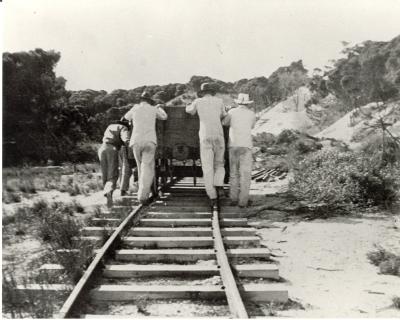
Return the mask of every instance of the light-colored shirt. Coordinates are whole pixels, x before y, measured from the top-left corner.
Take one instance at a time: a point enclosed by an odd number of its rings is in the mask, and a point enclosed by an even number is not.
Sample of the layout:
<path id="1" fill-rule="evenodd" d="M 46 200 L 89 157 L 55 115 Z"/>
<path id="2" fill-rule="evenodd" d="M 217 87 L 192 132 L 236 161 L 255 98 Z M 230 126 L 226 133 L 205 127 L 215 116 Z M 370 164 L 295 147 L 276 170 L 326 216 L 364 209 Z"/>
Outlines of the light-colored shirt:
<path id="1" fill-rule="evenodd" d="M 256 116 L 254 112 L 245 106 L 242 105 L 238 107 L 230 110 L 227 115 L 223 120 L 223 125 L 230 125 L 229 136 L 229 147 L 246 147 L 250 148 L 253 146 L 252 141 L 251 131 L 255 124 L 256 120 Z"/>
<path id="2" fill-rule="evenodd" d="M 221 118 L 226 117 L 226 112 L 223 104 L 223 100 L 217 97 L 209 95 L 204 96 L 195 100 L 191 104 L 186 107 L 186 112 L 193 115 L 197 112 L 199 116 L 200 122 L 199 137 L 201 141 L 207 138 L 223 136 L 223 131 L 221 122 Z"/>
<path id="3" fill-rule="evenodd" d="M 111 144 L 119 148 L 122 144 L 127 143 L 129 140 L 129 131 L 127 127 L 123 125 L 119 124 L 110 124 L 106 129 L 104 133 L 103 139 L 103 143 Z"/>
<path id="4" fill-rule="evenodd" d="M 136 143 L 145 142 L 152 142 L 157 144 L 156 130 L 155 126 L 156 122 L 156 119 L 162 120 L 166 120 L 168 116 L 164 110 L 151 105 L 146 102 L 140 102 L 142 103 L 134 105 L 125 115 L 124 118 L 132 122 L 133 126 L 132 134 L 129 145 L 132 146 Z"/>

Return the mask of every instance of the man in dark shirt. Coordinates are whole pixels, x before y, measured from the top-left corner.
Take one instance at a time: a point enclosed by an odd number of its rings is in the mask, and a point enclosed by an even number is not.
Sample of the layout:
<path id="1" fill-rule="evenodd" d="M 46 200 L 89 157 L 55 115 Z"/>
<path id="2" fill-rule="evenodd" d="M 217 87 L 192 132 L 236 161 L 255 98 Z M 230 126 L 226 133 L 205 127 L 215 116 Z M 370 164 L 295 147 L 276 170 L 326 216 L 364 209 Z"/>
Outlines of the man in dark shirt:
<path id="1" fill-rule="evenodd" d="M 104 194 L 107 198 L 107 205 L 109 208 L 113 205 L 112 196 L 113 192 L 116 188 L 116 183 L 118 179 L 118 153 L 121 146 L 129 144 L 129 134 L 128 127 L 129 123 L 124 121 L 116 121 L 108 126 L 104 133 L 103 142 L 98 151 L 98 154 L 100 162 L 102 175 L 104 190 Z"/>

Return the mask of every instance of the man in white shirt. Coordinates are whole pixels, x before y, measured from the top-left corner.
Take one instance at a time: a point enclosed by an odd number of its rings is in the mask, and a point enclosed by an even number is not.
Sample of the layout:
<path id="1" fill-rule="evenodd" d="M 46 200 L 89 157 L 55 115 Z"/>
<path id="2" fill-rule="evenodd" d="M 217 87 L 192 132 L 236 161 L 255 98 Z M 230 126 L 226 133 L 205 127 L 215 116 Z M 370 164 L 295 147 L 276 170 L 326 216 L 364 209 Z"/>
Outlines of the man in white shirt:
<path id="1" fill-rule="evenodd" d="M 147 92 L 143 92 L 140 99 L 140 103 L 135 105 L 125 114 L 124 118 L 132 122 L 133 126 L 132 133 L 129 145 L 133 150 L 134 156 L 137 164 L 139 181 L 138 200 L 142 203 L 146 203 L 149 197 L 151 187 L 154 178 L 155 164 L 155 154 L 157 142 L 156 131 L 156 119 L 163 120 L 167 120 L 167 115 L 161 107 L 154 107 L 155 103 Z"/>
<path id="2" fill-rule="evenodd" d="M 248 108 L 248 105 L 254 102 L 249 100 L 249 95 L 247 94 L 240 93 L 235 101 L 239 106 L 229 111 L 227 116 L 223 120 L 223 125 L 230 125 L 229 136 L 230 179 L 230 197 L 233 205 L 237 204 L 241 207 L 246 207 L 248 203 L 251 179 L 252 161 L 252 140 L 251 131 L 254 126 L 256 121 L 256 117 L 254 112 Z"/>
<path id="3" fill-rule="evenodd" d="M 194 102 L 186 107 L 186 112 L 193 115 L 198 113 L 200 121 L 199 137 L 200 141 L 200 155 L 206 191 L 211 201 L 211 207 L 217 206 L 217 199 L 219 191 L 223 187 L 225 171 L 224 166 L 224 155 L 225 147 L 223 131 L 221 120 L 226 114 L 222 99 L 215 97 L 215 91 L 210 83 L 203 83 L 198 94 L 203 96 L 193 101 Z"/>

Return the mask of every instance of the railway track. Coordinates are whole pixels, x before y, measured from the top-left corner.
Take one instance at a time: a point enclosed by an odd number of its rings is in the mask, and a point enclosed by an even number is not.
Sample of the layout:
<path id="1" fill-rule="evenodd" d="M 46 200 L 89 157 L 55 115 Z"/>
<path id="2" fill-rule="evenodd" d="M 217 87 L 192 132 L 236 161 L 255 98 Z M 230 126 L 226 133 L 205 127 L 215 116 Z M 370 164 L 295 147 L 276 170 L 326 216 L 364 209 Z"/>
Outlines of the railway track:
<path id="1" fill-rule="evenodd" d="M 82 236 L 85 240 L 100 243 L 103 230 L 112 233 L 104 245 L 96 250 L 96 256 L 80 280 L 74 288 L 62 288 L 60 284 L 58 290 L 72 290 L 57 316 L 61 318 L 80 317 L 122 316 L 132 314 L 133 308 L 138 315 L 158 315 L 143 307 L 143 300 L 148 304 L 172 303 L 176 301 L 199 304 L 205 309 L 209 308 L 218 309 L 218 314 L 238 318 L 247 318 L 253 316 L 248 310 L 251 302 L 285 302 L 289 299 L 286 287 L 279 282 L 279 271 L 277 265 L 269 261 L 269 251 L 261 246 L 255 229 L 248 224 L 245 212 L 236 207 L 228 207 L 226 199 L 222 199 L 220 213 L 216 209 L 211 212 L 201 179 L 195 187 L 190 179 L 183 179 L 166 187 L 162 196 L 156 199 L 148 206 L 137 205 L 134 197 L 123 197 L 120 205 L 94 219 L 96 226 L 85 227 L 82 231 Z M 112 213 L 119 210 L 132 210 L 122 222 L 114 218 Z M 179 310 L 170 310 L 168 315 L 179 316 Z"/>

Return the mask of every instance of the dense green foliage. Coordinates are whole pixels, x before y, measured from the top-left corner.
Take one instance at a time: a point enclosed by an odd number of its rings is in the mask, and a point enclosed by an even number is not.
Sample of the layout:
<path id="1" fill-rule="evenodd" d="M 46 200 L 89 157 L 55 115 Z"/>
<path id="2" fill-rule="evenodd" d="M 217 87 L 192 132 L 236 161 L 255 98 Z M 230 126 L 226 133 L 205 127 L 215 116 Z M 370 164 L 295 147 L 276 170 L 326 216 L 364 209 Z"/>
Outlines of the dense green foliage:
<path id="1" fill-rule="evenodd" d="M 4 153 L 5 164 L 19 162 L 25 158 L 36 161 L 52 159 L 56 161 L 63 160 L 74 160 L 72 152 L 76 147 L 77 143 L 85 139 L 85 131 L 81 129 L 87 125 L 87 118 L 80 106 L 68 106 L 68 93 L 65 89 L 65 79 L 56 77 L 53 70 L 60 58 L 60 54 L 53 51 L 45 51 L 40 48 L 33 51 L 10 54 L 6 52 L 3 56 L 4 85 L 3 108 L 3 124 L 4 140 L 13 146 L 13 152 L 8 152 L 7 147 Z"/>
<path id="2" fill-rule="evenodd" d="M 400 83 L 400 35 L 389 42 L 380 42 L 366 41 L 360 45 L 356 45 L 352 47 L 345 47 L 342 53 L 344 54 L 343 58 L 336 60 L 331 68 L 326 69 L 324 80 L 319 73 L 315 74 L 311 81 L 313 88 L 317 90 L 324 96 L 329 92 L 333 93 L 337 97 L 348 105 L 349 110 L 366 104 L 370 102 L 386 101 L 399 95 Z"/>
<path id="3" fill-rule="evenodd" d="M 376 42 L 368 41 L 360 45 L 343 49 L 344 57 L 334 62 L 333 66 L 325 71 L 318 70 L 310 77 L 301 60 L 279 68 L 267 78 L 263 76 L 250 79 L 244 79 L 231 83 L 204 76 L 194 76 L 185 84 L 150 85 L 127 90 L 118 89 L 108 93 L 103 90 L 92 90 L 66 91 L 65 86 L 66 80 L 55 75 L 54 68 L 60 59 L 60 53 L 38 49 L 29 52 L 3 53 L 4 82 L 3 91 L 4 165 L 30 162 L 43 163 L 51 160 L 57 163 L 64 161 L 81 162 L 95 159 L 97 154 L 88 146 L 93 142 L 99 142 L 108 123 L 120 117 L 130 109 L 130 104 L 138 102 L 141 94 L 145 89 L 158 103 L 165 103 L 174 99 L 176 105 L 190 102 L 195 97 L 194 92 L 198 91 L 203 82 L 213 82 L 222 94 L 235 95 L 239 92 L 249 93 L 255 104 L 256 111 L 262 110 L 286 98 L 301 86 L 307 85 L 314 92 L 310 103 L 317 103 L 330 93 L 337 99 L 331 112 L 344 112 L 371 101 L 385 101 L 398 96 L 400 84 L 400 36 L 389 42 Z M 179 99 L 185 96 L 191 99 Z"/>
<path id="4" fill-rule="evenodd" d="M 379 155 L 374 156 L 369 154 L 352 152 L 340 152 L 336 150 L 322 150 L 306 156 L 298 164 L 295 169 L 294 178 L 290 185 L 290 191 L 297 198 L 312 203 L 325 205 L 329 209 L 338 209 L 336 208 L 357 205 L 362 206 L 369 205 L 389 205 L 397 199 L 400 188 L 400 164 L 396 162 L 392 164 L 382 165 L 381 160 Z"/>

